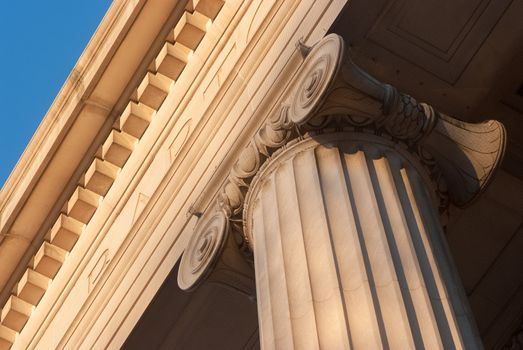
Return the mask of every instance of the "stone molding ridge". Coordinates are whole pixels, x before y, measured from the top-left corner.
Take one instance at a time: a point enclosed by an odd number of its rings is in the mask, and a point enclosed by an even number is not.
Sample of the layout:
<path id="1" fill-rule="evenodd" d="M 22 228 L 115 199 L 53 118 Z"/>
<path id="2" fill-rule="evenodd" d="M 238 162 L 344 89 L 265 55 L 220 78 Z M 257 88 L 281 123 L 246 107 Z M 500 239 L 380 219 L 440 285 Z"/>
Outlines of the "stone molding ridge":
<path id="1" fill-rule="evenodd" d="M 297 47 L 304 59 L 295 76 L 282 106 L 258 131 L 240 155 L 216 198 L 217 205 L 208 208 L 215 211 L 217 206 L 226 214 L 231 224 L 230 232 L 238 238 L 240 250 L 246 254 L 248 260 L 252 259 L 248 241 L 244 234 L 244 202 L 251 183 L 261 167 L 276 151 L 305 134 L 333 131 L 353 131 L 373 134 L 393 141 L 416 156 L 426 168 L 434 185 L 434 190 L 440 200 L 440 213 L 446 212 L 449 202 L 460 207 L 466 206 L 481 194 L 489 183 L 504 154 L 506 139 L 506 130 L 500 122 L 492 120 L 477 124 L 466 123 L 439 112 L 426 103 L 420 103 L 410 96 L 402 93 L 392 86 L 379 81 L 354 64 L 346 52 L 343 39 L 335 34 L 329 34 L 311 48 L 299 43 Z M 217 256 L 208 256 L 211 261 Z M 185 268 L 182 263 L 180 271 Z M 186 250 L 184 254 L 192 254 Z"/>
<path id="2" fill-rule="evenodd" d="M 24 274 L 16 285 L 0 313 L 0 348 L 10 348 L 15 341 L 46 292 L 78 240 L 95 214 L 138 143 L 146 131 L 182 72 L 190 62 L 192 54 L 197 48 L 224 4 L 223 0 L 190 1 L 183 16 L 170 32 L 161 51 L 150 65 L 147 73 L 135 90 L 125 109 L 117 119 L 110 134 L 100 147 L 91 164 L 82 176 L 78 185 L 69 200 L 65 203 L 63 211 L 47 234 L 43 243 L 31 260 Z"/>

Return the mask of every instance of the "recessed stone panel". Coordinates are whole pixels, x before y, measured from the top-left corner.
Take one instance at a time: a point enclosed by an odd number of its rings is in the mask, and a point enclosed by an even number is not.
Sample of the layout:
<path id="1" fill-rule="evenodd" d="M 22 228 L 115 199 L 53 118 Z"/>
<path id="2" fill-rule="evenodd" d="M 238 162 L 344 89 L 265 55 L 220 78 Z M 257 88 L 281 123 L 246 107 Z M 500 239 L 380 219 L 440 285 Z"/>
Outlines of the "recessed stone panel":
<path id="1" fill-rule="evenodd" d="M 401 1 L 387 1 L 386 9 L 367 35 L 370 40 L 412 63 L 430 72 L 452 84 L 457 80 L 479 48 L 480 48 L 511 2 L 510 0 L 474 0 L 457 2 L 453 0 L 429 0 L 425 1 L 409 0 Z"/>

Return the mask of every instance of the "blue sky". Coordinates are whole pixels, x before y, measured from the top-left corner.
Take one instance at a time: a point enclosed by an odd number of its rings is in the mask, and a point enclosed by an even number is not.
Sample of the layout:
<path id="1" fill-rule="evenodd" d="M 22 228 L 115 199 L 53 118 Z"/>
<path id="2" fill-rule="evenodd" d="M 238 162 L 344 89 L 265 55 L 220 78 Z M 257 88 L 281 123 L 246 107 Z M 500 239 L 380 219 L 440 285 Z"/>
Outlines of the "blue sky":
<path id="1" fill-rule="evenodd" d="M 2 103 L 0 110 L 0 187 L 2 186 L 14 167 L 73 67 L 83 51 L 111 3 L 109 0 L 56 0 L 44 1 L 40 0 L 26 1 L 0 0 L 0 66 L 2 70 L 0 77 L 0 95 Z"/>

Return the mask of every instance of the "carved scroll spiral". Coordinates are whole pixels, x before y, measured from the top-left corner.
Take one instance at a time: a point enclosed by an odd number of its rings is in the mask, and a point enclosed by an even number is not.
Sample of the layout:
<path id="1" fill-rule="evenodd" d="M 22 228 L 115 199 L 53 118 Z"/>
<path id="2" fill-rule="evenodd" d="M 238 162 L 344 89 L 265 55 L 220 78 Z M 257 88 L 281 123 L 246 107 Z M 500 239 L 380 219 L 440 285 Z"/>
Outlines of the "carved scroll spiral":
<path id="1" fill-rule="evenodd" d="M 292 122 L 299 125 L 304 123 L 308 119 L 310 115 L 316 115 L 319 107 L 321 107 L 324 96 L 327 91 L 331 90 L 334 79 L 339 73 L 343 57 L 344 47 L 344 43 L 335 36 L 327 36 L 310 50 L 294 81 L 295 90 L 291 99 L 289 113 L 289 117 Z"/>
<path id="2" fill-rule="evenodd" d="M 211 270 L 221 253 L 229 231 L 229 221 L 227 216 L 223 210 L 216 210 L 208 213 L 201 218 L 198 222 L 182 257 L 178 274 L 178 284 L 181 289 L 185 290 L 189 290 L 195 287 Z"/>
<path id="3" fill-rule="evenodd" d="M 321 83 L 321 96 L 314 94 L 306 108 L 297 109 L 300 113 L 291 113 L 291 119 L 303 129 L 311 128 L 311 126 L 325 124 L 327 119 L 340 115 L 348 116 L 344 121 L 357 128 L 372 128 L 377 133 L 406 144 L 431 170 L 431 175 L 438 183 L 437 192 L 446 191 L 445 180 L 448 185 L 448 194 L 452 203 L 458 206 L 465 206 L 475 199 L 487 186 L 503 157 L 506 139 L 506 132 L 502 124 L 496 121 L 490 121 L 479 124 L 466 123 L 439 113 L 427 104 L 418 102 L 410 96 L 400 93 L 393 87 L 379 81 L 354 64 L 349 57 L 344 57 L 341 67 L 329 67 L 330 74 L 322 75 L 331 80 Z M 304 82 L 305 87 L 299 88 L 294 104 L 303 105 L 303 91 L 307 92 L 310 87 L 320 86 L 316 83 L 308 83 L 315 80 L 317 69 L 309 67 L 316 61 L 322 71 L 326 69 L 322 59 L 329 50 L 333 57 L 343 57 L 343 39 L 332 33 L 318 44 L 320 54 L 319 58 L 307 56 L 311 64 L 304 63 L 298 82 Z M 314 47 L 310 55 L 316 51 Z"/>

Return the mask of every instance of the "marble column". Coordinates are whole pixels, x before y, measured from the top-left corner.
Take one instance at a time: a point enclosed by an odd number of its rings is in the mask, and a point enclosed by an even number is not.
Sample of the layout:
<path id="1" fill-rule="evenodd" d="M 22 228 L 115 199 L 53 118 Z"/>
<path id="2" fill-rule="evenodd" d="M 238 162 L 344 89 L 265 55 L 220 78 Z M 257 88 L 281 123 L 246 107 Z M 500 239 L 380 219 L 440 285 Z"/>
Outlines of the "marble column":
<path id="1" fill-rule="evenodd" d="M 254 254 L 261 345 L 263 349 L 473 349 L 481 347 L 460 290 L 460 282 L 453 269 L 447 250 L 437 210 L 437 198 L 424 168 L 413 156 L 380 137 L 355 133 L 332 133 L 304 139 L 283 150 L 264 165 L 251 185 L 245 204 L 245 230 Z"/>
<path id="2" fill-rule="evenodd" d="M 179 278 L 181 288 L 192 288 L 196 282 L 208 275 L 218 260 L 231 225 L 242 238 L 236 242 L 244 252 L 247 245 L 253 253 L 254 259 L 261 346 L 265 349 L 473 349 L 482 348 L 467 302 L 447 248 L 440 217 L 450 205 L 465 206 L 479 196 L 490 182 L 503 157 L 506 135 L 503 125 L 493 120 L 476 124 L 466 123 L 443 114 L 369 75 L 351 61 L 341 37 L 331 33 L 312 47 L 297 44 L 303 61 L 265 123 L 241 152 L 224 183 L 204 215 L 214 220 L 201 219 L 182 259 Z"/>

